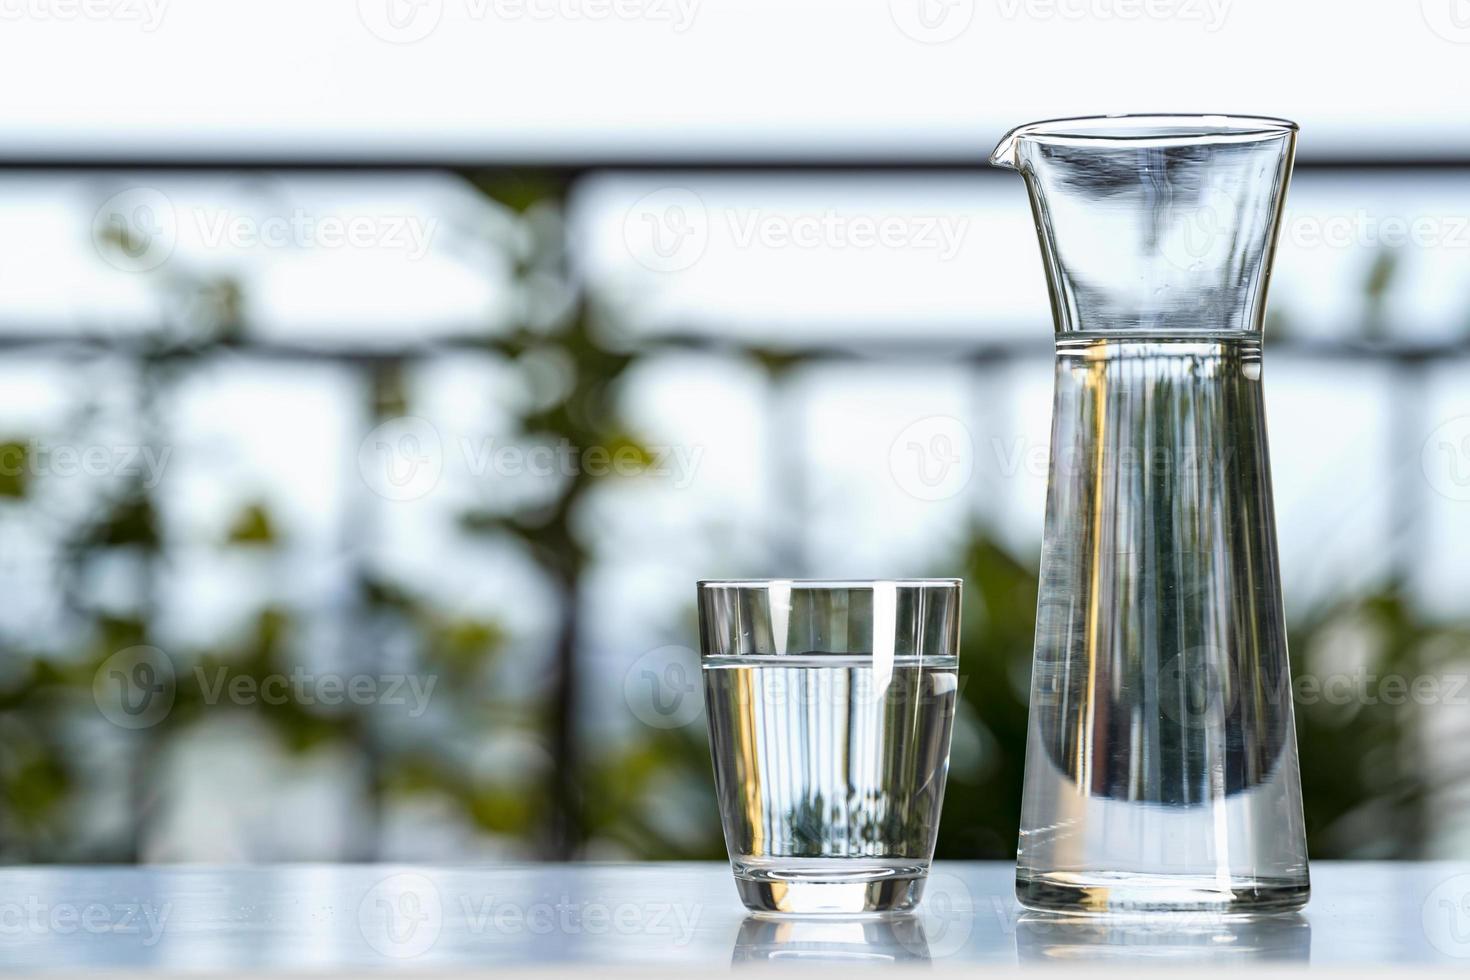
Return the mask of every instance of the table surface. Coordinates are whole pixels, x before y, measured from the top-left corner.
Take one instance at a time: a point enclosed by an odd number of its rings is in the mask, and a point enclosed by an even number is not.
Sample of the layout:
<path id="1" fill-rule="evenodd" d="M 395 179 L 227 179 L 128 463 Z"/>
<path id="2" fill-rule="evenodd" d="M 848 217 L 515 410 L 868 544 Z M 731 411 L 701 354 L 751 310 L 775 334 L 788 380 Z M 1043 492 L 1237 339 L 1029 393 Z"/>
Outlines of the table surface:
<path id="1" fill-rule="evenodd" d="M 0 972 L 105 967 L 120 970 L 245 972 L 486 969 L 553 964 L 624 966 L 655 964 L 696 972 L 761 961 L 787 965 L 881 963 L 1012 966 L 1074 961 L 1306 964 L 1470 964 L 1470 863 L 1315 863 L 1312 900 L 1302 914 L 1254 919 L 1164 916 L 1131 919 L 1059 920 L 1022 911 L 1013 901 L 1011 864 L 939 862 L 919 914 L 888 920 L 764 919 L 745 915 L 724 864 L 540 865 L 469 867 L 362 865 L 295 865 L 247 867 L 37 867 L 0 869 Z"/>

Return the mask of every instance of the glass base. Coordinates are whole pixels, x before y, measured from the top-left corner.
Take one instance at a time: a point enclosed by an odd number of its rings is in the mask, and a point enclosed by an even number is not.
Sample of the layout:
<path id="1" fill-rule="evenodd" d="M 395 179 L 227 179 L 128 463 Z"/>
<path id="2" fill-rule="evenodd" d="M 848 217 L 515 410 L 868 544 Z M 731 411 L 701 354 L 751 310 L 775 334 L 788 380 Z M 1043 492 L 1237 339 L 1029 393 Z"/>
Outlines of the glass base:
<path id="1" fill-rule="evenodd" d="M 737 868 L 735 874 L 737 889 L 744 905 L 753 912 L 770 915 L 861 915 L 908 912 L 917 905 L 922 895 L 926 871 L 921 868 L 896 869 L 892 867 L 851 868 L 852 861 L 841 861 L 837 867 L 799 869 Z"/>
<path id="2" fill-rule="evenodd" d="M 1172 875 L 1108 872 L 1032 874 L 1018 871 L 1016 886 L 1017 901 L 1030 910 L 1075 914 L 1099 914 L 1181 912 L 1249 915 L 1297 911 L 1307 903 L 1311 889 L 1305 876 L 1300 879 L 1269 879 L 1233 876 L 1225 880 L 1209 875 Z"/>

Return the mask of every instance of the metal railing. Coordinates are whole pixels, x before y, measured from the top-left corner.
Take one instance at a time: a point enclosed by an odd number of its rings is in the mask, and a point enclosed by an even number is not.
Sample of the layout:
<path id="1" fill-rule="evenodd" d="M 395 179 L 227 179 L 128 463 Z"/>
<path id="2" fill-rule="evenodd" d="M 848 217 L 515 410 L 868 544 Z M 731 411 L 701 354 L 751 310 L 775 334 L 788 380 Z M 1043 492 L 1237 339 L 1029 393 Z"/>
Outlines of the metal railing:
<path id="1" fill-rule="evenodd" d="M 777 175 L 841 173 L 920 179 L 931 173 L 963 174 L 983 181 L 999 175 L 978 159 L 901 160 L 897 159 L 701 158 L 510 161 L 400 158 L 346 159 L 307 156 L 218 159 L 188 155 L 172 157 L 0 157 L 0 177 L 39 173 L 312 173 L 453 174 L 469 179 L 525 175 L 553 185 L 565 196 L 588 176 L 626 172 L 684 172 Z M 801 414 L 802 405 L 781 393 L 792 368 L 848 362 L 966 363 L 981 385 L 987 372 L 1020 362 L 1046 363 L 1051 355 L 1044 325 L 1030 325 L 1027 341 L 987 340 L 979 327 L 973 340 L 915 337 L 910 325 L 887 336 L 841 343 L 762 345 L 734 342 L 692 331 L 665 334 L 649 341 L 651 349 L 697 351 L 734 357 L 779 360 L 784 370 L 773 374 L 773 411 Z M 1319 362 L 1381 363 L 1401 378 L 1392 388 L 1392 424 L 1402 444 L 1412 444 L 1422 427 L 1424 380 L 1432 365 L 1470 358 L 1470 336 L 1432 342 L 1353 338 L 1367 332 L 1347 330 L 1341 339 L 1268 338 L 1269 356 Z M 581 760 L 574 728 L 578 705 L 576 643 L 573 639 L 557 649 L 548 741 L 554 758 L 547 794 L 555 811 L 540 853 L 549 858 L 574 857 L 578 840 L 576 779 Z M 369 373 L 390 370 L 455 351 L 484 350 L 477 328 L 467 327 L 456 336 L 432 342 L 355 349 L 238 337 L 220 341 L 220 346 L 241 357 L 281 362 L 338 364 Z M 145 356 L 151 340 L 114 334 L 58 335 L 38 326 L 0 323 L 0 351 L 88 352 L 126 359 Z M 1451 171 L 1470 175 L 1470 159 L 1400 159 L 1369 157 L 1300 160 L 1299 172 L 1353 174 L 1377 180 L 1410 179 L 1417 173 Z M 1421 537 L 1414 487 L 1399 486 L 1393 495 L 1397 567 L 1407 567 Z M 779 450 L 770 462 L 779 479 L 793 487 L 801 485 L 801 460 Z M 353 858 L 375 858 L 370 833 Z M 782 560 L 800 568 L 802 555 L 788 554 Z M 565 602 L 576 602 L 575 587 L 564 590 Z"/>

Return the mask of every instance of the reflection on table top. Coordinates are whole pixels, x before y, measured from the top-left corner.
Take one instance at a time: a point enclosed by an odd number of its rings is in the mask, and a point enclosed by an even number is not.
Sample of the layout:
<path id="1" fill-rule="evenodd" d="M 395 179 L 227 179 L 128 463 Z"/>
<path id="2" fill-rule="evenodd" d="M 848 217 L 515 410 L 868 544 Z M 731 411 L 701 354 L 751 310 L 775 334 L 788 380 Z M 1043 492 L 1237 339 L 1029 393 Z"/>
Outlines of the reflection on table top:
<path id="1" fill-rule="evenodd" d="M 158 971 L 249 971 L 396 969 L 480 969 L 551 964 L 626 965 L 653 964 L 722 971 L 752 963 L 854 965 L 865 963 L 1014 966 L 1077 961 L 1213 964 L 1470 964 L 1470 864 L 1318 863 L 1313 866 L 1313 899 L 1303 914 L 1253 919 L 1157 916 L 1124 919 L 1060 920 L 1023 911 L 1014 903 L 1009 863 L 940 863 L 919 914 L 891 919 L 763 919 L 745 915 L 723 864 L 553 865 L 446 867 L 328 865 L 210 868 L 43 867 L 0 869 L 0 969 L 16 971 L 101 967 Z"/>

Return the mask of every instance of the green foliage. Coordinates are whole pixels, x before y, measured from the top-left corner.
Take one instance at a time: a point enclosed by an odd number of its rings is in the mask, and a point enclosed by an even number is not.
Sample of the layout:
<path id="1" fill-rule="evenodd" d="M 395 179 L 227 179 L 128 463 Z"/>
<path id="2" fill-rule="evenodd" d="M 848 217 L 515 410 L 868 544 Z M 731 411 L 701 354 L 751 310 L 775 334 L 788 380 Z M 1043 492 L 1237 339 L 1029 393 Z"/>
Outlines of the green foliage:
<path id="1" fill-rule="evenodd" d="M 1387 332 L 1386 301 L 1399 269 L 1400 255 L 1395 249 L 1384 247 L 1377 251 L 1365 277 L 1363 288 L 1365 299 L 1365 316 L 1363 327 L 1365 334 L 1372 338 L 1382 338 Z"/>
<path id="2" fill-rule="evenodd" d="M 565 182 L 540 173 L 529 171 L 512 172 L 508 171 L 498 171 L 481 175 L 473 179 L 474 187 L 487 197 L 519 214 L 523 214 L 536 206 L 542 206 L 561 200 L 567 189 Z"/>
<path id="3" fill-rule="evenodd" d="M 630 744 L 594 748 L 586 770 L 587 790 L 584 801 L 583 825 L 588 838 L 613 845 L 631 858 L 671 860 L 719 860 L 727 857 L 715 798 L 708 742 L 702 719 L 691 726 L 669 730 L 644 729 Z M 673 799 L 684 803 L 680 810 L 670 810 Z M 667 825 L 675 821 L 678 832 L 671 833 Z"/>
<path id="4" fill-rule="evenodd" d="M 7 440 L 0 443 L 0 498 L 20 499 L 26 497 L 29 485 L 30 446 L 28 442 L 19 440 Z"/>
<path id="5" fill-rule="evenodd" d="M 533 503 L 509 505 L 490 494 L 450 517 L 455 532 L 517 547 L 567 610 L 558 633 L 536 652 L 546 688 L 507 695 L 499 682 L 507 651 L 524 641 L 486 609 L 440 609 L 435 600 L 365 563 L 351 570 L 351 641 L 365 668 L 382 662 L 389 645 L 410 651 L 416 670 L 437 680 L 434 723 L 416 738 L 383 728 L 369 710 L 257 700 L 241 705 L 209 695 L 221 677 L 261 683 L 300 665 L 308 612 L 290 599 L 256 608 L 237 635 L 218 637 L 207 649 L 169 651 L 179 674 L 173 710 L 153 730 L 113 733 L 127 751 L 128 781 L 148 801 L 163 752 L 216 712 L 248 712 L 292 752 L 332 745 L 372 760 L 377 802 L 425 798 L 448 802 L 476 828 L 544 856 L 575 856 L 589 849 L 636 858 L 718 859 L 724 854 L 703 723 L 663 732 L 643 726 L 606 740 L 584 730 L 575 660 L 592 647 L 580 614 L 580 595 L 600 556 L 576 518 L 601 487 L 625 477 L 576 469 Z M 153 640 L 156 599 L 151 582 L 168 555 L 154 487 L 108 485 L 84 517 L 63 528 L 58 589 L 79 627 L 73 649 L 3 651 L 13 665 L 0 676 L 0 856 L 7 860 L 130 860 L 138 855 L 130 838 L 82 851 L 71 835 L 86 773 L 71 737 L 78 716 L 95 723 L 89 693 L 94 673 L 113 652 Z M 652 347 L 626 344 L 606 311 L 578 289 L 566 266 L 560 216 L 565 184 L 538 174 L 496 172 L 474 180 L 475 189 L 503 208 L 500 247 L 526 286 L 523 317 L 508 329 L 487 328 L 457 342 L 506 365 L 525 388 L 506 440 L 595 447 L 649 464 L 649 451 L 621 413 L 622 385 Z M 1037 584 L 1035 557 L 1011 555 L 982 528 L 974 528 L 955 558 L 966 581 L 959 718 L 938 846 L 940 858 L 1009 858 L 1014 854 L 1020 807 Z M 1310 847 L 1315 857 L 1421 857 L 1433 798 L 1470 774 L 1434 773 L 1423 765 L 1422 721 L 1416 704 L 1339 704 L 1299 702 L 1297 720 Z M 135 427 L 139 444 L 162 445 L 159 400 L 210 358 L 229 354 L 241 340 L 247 315 L 244 293 L 233 279 L 192 275 L 173 261 L 159 275 L 161 328 L 133 353 L 139 372 Z M 1467 624 L 1431 622 L 1393 586 L 1298 617 L 1290 639 L 1297 676 L 1320 672 L 1346 638 L 1369 639 L 1371 670 L 1411 677 L 1431 675 L 1470 652 Z M 53 520 L 42 477 L 30 473 L 29 441 L 13 436 L 0 444 L 0 500 L 38 520 Z M 377 421 L 415 413 L 412 363 L 365 358 L 364 415 Z M 247 547 L 262 563 L 274 560 L 289 529 L 264 501 L 251 501 L 229 523 L 219 548 Z M 89 589 L 89 570 L 123 551 L 137 559 L 139 587 L 134 609 L 103 608 Z M 1364 278 L 1368 331 L 1378 330 L 1396 272 L 1397 255 L 1384 250 Z M 788 350 L 744 351 L 773 378 L 790 373 L 801 361 Z M 509 745 L 512 764 L 475 765 L 482 749 Z M 116 227 L 111 245 L 135 253 L 147 245 Z M 1273 319 L 1272 335 L 1290 326 Z"/>
<path id="6" fill-rule="evenodd" d="M 961 685 L 956 741 L 962 750 L 955 754 L 946 791 L 937 853 L 941 858 L 1014 858 L 1019 819 L 1029 694 L 1028 688 L 1038 584 L 1034 563 L 1019 562 L 978 529 L 973 532 L 964 553 L 965 600 L 960 665 Z"/>
<path id="7" fill-rule="evenodd" d="M 65 748 L 43 728 L 24 724 L 19 717 L 0 715 L 0 739 L 4 740 L 5 750 L 0 756 L 0 792 L 6 803 L 0 814 L 0 855 L 15 853 L 15 842 L 48 836 L 56 809 L 65 803 L 74 786 L 72 775 L 63 763 Z"/>
<path id="8" fill-rule="evenodd" d="M 1470 773 L 1437 774 L 1424 755 L 1424 708 L 1413 699 L 1384 698 L 1377 681 L 1389 676 L 1435 684 L 1450 665 L 1470 658 L 1470 629 L 1463 623 L 1440 624 L 1426 619 L 1392 586 L 1381 593 L 1345 600 L 1299 619 L 1290 631 L 1292 670 L 1297 681 L 1296 722 L 1309 850 L 1315 858 L 1425 858 L 1434 793 L 1464 785 Z M 1020 809 L 1026 734 L 1029 675 L 1037 584 L 1034 562 L 1019 563 L 977 530 L 967 548 L 965 624 L 961 659 L 962 707 L 937 852 L 941 857 L 1010 859 L 1014 854 Z M 1362 684 L 1369 697 L 1323 697 L 1319 689 L 1329 676 Z M 1348 641 L 1370 645 L 1367 664 L 1343 665 L 1331 655 Z M 977 728 L 981 749 L 977 762 L 967 760 L 965 726 Z"/>
<path id="9" fill-rule="evenodd" d="M 267 508 L 262 502 L 254 502 L 245 506 L 232 522 L 227 533 L 227 541 L 232 544 L 255 545 L 270 545 L 276 543 L 279 535 Z"/>
<path id="10" fill-rule="evenodd" d="M 1430 761 L 1425 706 L 1412 695 L 1415 683 L 1451 693 L 1441 681 L 1454 663 L 1470 660 L 1470 630 L 1464 625 L 1427 622 L 1396 587 L 1380 593 L 1336 604 L 1303 622 L 1292 634 L 1293 668 L 1297 682 L 1296 715 L 1309 850 L 1314 856 L 1354 858 L 1425 858 L 1435 793 L 1463 785 L 1470 773 L 1443 773 Z M 1363 647 L 1368 655 L 1360 662 L 1347 662 L 1335 655 L 1348 645 Z M 1409 692 L 1405 697 L 1394 692 L 1386 678 L 1402 678 Z M 1350 697 L 1332 694 L 1334 683 Z"/>
<path id="11" fill-rule="evenodd" d="M 72 545 L 82 553 L 92 550 L 131 546 L 153 552 L 160 546 L 157 518 L 152 498 L 139 490 L 135 489 L 120 498 L 107 502 L 95 517 L 81 527 Z"/>

